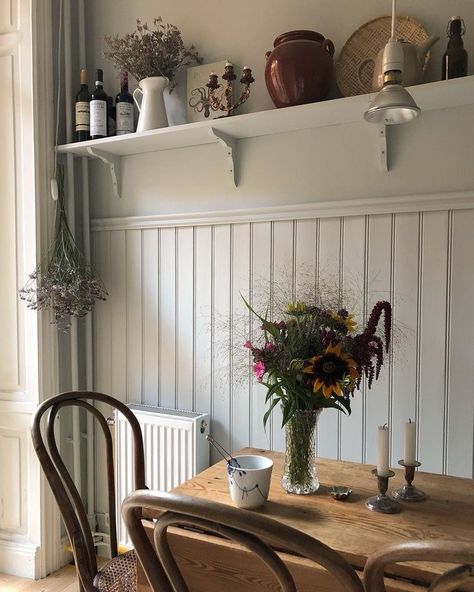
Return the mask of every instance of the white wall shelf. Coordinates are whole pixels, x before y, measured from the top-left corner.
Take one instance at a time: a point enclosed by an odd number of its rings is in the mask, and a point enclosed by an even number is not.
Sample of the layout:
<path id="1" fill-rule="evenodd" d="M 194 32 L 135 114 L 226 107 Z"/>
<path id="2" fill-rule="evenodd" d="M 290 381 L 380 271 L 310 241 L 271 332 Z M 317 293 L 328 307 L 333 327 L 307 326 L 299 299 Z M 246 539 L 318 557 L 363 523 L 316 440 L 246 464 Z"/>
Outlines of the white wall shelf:
<path id="1" fill-rule="evenodd" d="M 238 145 L 238 140 L 295 131 L 311 129 L 327 126 L 350 124 L 363 121 L 363 115 L 374 95 L 369 94 L 331 100 L 293 107 L 258 112 L 231 117 L 181 125 L 120 136 L 58 146 L 57 151 L 62 154 L 72 154 L 76 156 L 97 158 L 105 162 L 110 166 L 115 194 L 120 196 L 120 170 L 121 158 L 132 155 L 169 150 L 213 143 L 219 143 L 225 149 L 229 175 L 233 183 L 237 185 L 236 161 L 235 157 Z M 452 108 L 474 103 L 474 76 L 410 87 L 410 92 L 423 112 L 440 109 Z M 380 145 L 382 139 L 380 162 L 383 169 L 388 170 L 388 156 L 384 131 L 378 126 L 373 126 Z"/>

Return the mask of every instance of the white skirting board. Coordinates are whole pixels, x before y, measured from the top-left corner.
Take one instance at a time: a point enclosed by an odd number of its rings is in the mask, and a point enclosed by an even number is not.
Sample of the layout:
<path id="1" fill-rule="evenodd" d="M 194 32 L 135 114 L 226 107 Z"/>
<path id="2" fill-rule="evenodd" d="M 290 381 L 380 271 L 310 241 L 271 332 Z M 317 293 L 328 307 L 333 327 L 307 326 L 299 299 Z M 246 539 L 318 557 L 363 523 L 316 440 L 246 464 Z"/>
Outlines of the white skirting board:
<path id="1" fill-rule="evenodd" d="M 38 554 L 39 548 L 35 545 L 22 543 L 0 539 L 0 573 L 3 573 L 20 577 L 34 579 L 37 575 L 37 568 L 36 563 L 38 559 Z"/>

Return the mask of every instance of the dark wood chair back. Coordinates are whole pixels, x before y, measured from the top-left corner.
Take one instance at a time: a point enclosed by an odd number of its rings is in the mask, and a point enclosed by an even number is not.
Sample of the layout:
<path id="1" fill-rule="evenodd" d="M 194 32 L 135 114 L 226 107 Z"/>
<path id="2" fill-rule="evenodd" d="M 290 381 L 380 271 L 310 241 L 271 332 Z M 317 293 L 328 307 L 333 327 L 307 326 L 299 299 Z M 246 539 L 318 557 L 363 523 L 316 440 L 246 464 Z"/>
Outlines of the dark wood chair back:
<path id="1" fill-rule="evenodd" d="M 380 549 L 369 557 L 364 570 L 364 579 L 366 592 L 386 592 L 384 581 L 385 566 L 395 563 L 411 561 L 437 562 L 457 564 L 457 567 L 449 569 L 434 580 L 429 587 L 429 592 L 449 592 L 457 589 L 464 584 L 474 585 L 474 542 L 464 543 L 457 541 L 429 540 L 418 540 L 389 545 Z"/>
<path id="2" fill-rule="evenodd" d="M 146 488 L 145 477 L 143 443 L 140 425 L 136 417 L 125 404 L 108 395 L 95 392 L 78 392 L 72 391 L 54 396 L 43 402 L 38 408 L 35 415 L 32 428 L 33 444 L 43 470 L 58 504 L 72 548 L 81 592 L 96 592 L 97 588 L 94 580 L 99 572 L 97 564 L 96 551 L 85 508 L 80 495 L 61 457 L 55 435 L 55 421 L 61 409 L 68 407 L 78 407 L 93 415 L 97 423 L 97 433 L 102 431 L 105 441 L 107 470 L 108 510 L 110 521 L 110 550 L 112 558 L 118 557 L 117 540 L 115 484 L 113 449 L 113 441 L 107 418 L 94 404 L 98 402 L 106 404 L 124 415 L 130 424 L 133 435 L 134 482 L 136 490 Z M 43 437 L 42 418 L 47 414 L 45 429 L 46 443 Z M 117 564 L 113 568 L 118 575 L 123 571 Z M 105 584 L 100 589 L 108 590 Z"/>
<path id="3" fill-rule="evenodd" d="M 282 592 L 296 592 L 297 588 L 293 577 L 285 564 L 273 548 L 284 549 L 307 558 L 325 568 L 339 580 L 343 589 L 348 592 L 363 592 L 363 586 L 355 571 L 342 556 L 319 541 L 295 529 L 277 522 L 261 514 L 202 499 L 170 493 L 150 491 L 135 491 L 126 498 L 122 506 L 122 515 L 137 553 L 153 592 L 190 592 L 168 544 L 167 529 L 172 526 L 196 527 L 205 532 L 213 533 L 231 540 L 246 548 L 263 561 L 276 578 Z M 158 516 L 154 528 L 154 548 L 146 533 L 141 518 L 141 511 L 148 511 Z"/>

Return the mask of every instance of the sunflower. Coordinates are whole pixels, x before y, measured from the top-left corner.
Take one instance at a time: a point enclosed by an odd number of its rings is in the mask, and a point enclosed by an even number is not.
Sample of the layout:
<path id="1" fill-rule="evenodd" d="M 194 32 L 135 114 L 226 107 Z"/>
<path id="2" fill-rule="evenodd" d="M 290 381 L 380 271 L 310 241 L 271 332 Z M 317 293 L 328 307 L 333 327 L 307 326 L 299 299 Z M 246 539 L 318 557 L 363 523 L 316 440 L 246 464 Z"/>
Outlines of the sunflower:
<path id="1" fill-rule="evenodd" d="M 343 325 L 344 325 L 349 333 L 354 331 L 357 326 L 357 322 L 356 322 L 353 314 L 348 313 L 345 309 L 340 309 L 337 313 L 330 311 L 330 315 L 334 320 Z"/>
<path id="2" fill-rule="evenodd" d="M 287 308 L 287 314 L 295 316 L 296 316 L 308 313 L 308 308 L 305 302 L 297 301 L 296 302 L 292 302 L 288 303 Z"/>
<path id="3" fill-rule="evenodd" d="M 334 393 L 339 396 L 343 396 L 343 391 L 342 384 L 346 376 L 355 381 L 359 376 L 357 369 L 357 364 L 350 354 L 342 352 L 342 343 L 340 342 L 335 345 L 329 345 L 324 353 L 313 357 L 308 360 L 309 365 L 304 368 L 303 372 L 312 376 L 313 393 L 322 389 L 323 397 L 328 398 Z"/>

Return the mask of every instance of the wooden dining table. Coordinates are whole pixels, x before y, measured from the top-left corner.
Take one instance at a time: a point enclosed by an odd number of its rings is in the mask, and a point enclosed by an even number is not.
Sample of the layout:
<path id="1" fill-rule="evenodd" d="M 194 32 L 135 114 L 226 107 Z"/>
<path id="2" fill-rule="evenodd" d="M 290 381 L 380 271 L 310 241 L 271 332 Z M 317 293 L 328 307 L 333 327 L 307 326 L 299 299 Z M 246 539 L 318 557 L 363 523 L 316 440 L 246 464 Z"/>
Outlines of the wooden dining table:
<path id="1" fill-rule="evenodd" d="M 281 453 L 246 447 L 234 454 L 259 454 L 271 458 L 274 463 L 269 497 L 264 506 L 254 511 L 309 534 L 339 552 L 361 575 L 368 556 L 385 545 L 404 541 L 422 539 L 438 539 L 474 542 L 474 480 L 417 471 L 414 484 L 427 493 L 427 500 L 418 502 L 401 502 L 402 508 L 400 514 L 384 514 L 368 511 L 364 501 L 377 492 L 377 480 L 371 473 L 371 465 L 317 458 L 317 468 L 321 486 L 316 493 L 309 495 L 286 494 L 280 484 L 285 456 Z M 175 528 L 169 534 L 171 547 L 191 592 L 241 592 L 278 591 L 278 585 L 263 564 L 248 551 L 234 543 L 210 534 Z M 425 589 L 436 576 L 448 567 L 444 564 L 425 562 L 411 562 L 389 566 L 385 584 L 389 592 L 419 592 Z M 180 493 L 233 505 L 230 499 L 225 461 L 220 461 L 173 490 Z M 281 549 L 281 556 L 295 577 L 301 591 L 343 592 L 341 586 L 328 572 L 310 561 Z M 330 496 L 328 490 L 331 485 L 346 485 L 352 489 L 352 493 L 346 501 L 337 501 Z M 395 477 L 390 479 L 390 490 L 404 484 L 404 471 L 394 468 Z M 140 590 L 147 590 L 146 578 L 142 572 L 139 576 Z M 151 537 L 154 523 L 150 522 L 146 526 Z"/>

